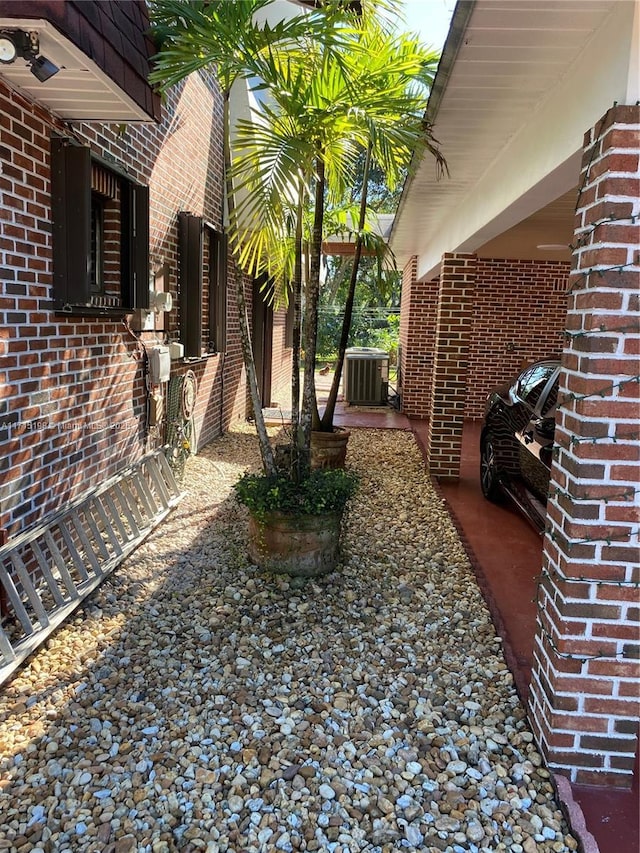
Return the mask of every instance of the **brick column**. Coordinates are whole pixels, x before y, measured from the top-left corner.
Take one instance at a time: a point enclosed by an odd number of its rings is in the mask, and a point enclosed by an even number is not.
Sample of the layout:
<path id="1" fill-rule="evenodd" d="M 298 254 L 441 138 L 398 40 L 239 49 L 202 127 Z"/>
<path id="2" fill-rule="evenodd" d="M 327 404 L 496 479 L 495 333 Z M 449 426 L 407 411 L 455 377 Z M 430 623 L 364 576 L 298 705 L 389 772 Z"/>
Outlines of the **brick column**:
<path id="1" fill-rule="evenodd" d="M 616 106 L 586 135 L 576 219 L 565 350 L 562 362 L 555 449 L 541 579 L 538 598 L 539 618 L 530 701 L 531 720 L 549 764 L 576 783 L 631 786 L 639 719 L 640 633 L 638 529 L 640 525 L 639 361 L 638 317 L 640 274 L 640 107 Z"/>
<path id="2" fill-rule="evenodd" d="M 408 371 L 410 351 L 409 345 L 410 331 L 412 320 L 412 312 L 411 308 L 412 296 L 416 281 L 417 257 L 413 255 L 404 268 L 402 275 L 402 285 L 400 307 L 399 342 L 398 365 L 398 384 L 397 389 L 401 399 L 402 410 L 406 412 L 405 389 L 405 375 Z"/>
<path id="3" fill-rule="evenodd" d="M 417 259 L 414 255 L 404 268 L 402 286 L 400 328 L 401 362 L 401 390 L 402 410 L 409 418 L 424 419 L 428 417 L 430 398 L 438 281 L 420 282 L 416 280 L 417 268 Z"/>
<path id="4" fill-rule="evenodd" d="M 446 253 L 443 260 L 439 286 L 434 359 L 432 375 L 427 455 L 431 474 L 442 479 L 457 479 L 459 475 L 463 422 L 466 400 L 466 379 L 473 298 L 475 286 L 477 259 L 475 255 Z"/>

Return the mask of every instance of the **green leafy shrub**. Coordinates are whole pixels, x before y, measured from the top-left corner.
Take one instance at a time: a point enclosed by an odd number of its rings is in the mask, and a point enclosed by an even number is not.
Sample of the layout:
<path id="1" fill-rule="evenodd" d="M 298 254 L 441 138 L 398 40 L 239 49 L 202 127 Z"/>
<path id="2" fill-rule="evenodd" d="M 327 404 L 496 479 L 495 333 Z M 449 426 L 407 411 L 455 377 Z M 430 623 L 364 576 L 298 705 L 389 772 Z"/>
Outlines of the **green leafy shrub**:
<path id="1" fill-rule="evenodd" d="M 386 327 L 373 331 L 373 341 L 370 345 L 381 349 L 388 353 L 391 366 L 397 364 L 397 354 L 399 337 L 400 317 L 398 314 L 389 314 L 386 318 Z"/>
<path id="2" fill-rule="evenodd" d="M 379 348 L 390 354 L 390 363 L 396 363 L 400 318 L 398 314 L 385 314 L 381 308 L 379 316 L 375 317 L 375 312 L 365 313 L 355 313 L 352 319 L 348 343 L 348 347 L 370 347 Z M 333 362 L 336 358 L 342 322 L 343 308 L 328 306 L 320 310 L 318 320 L 317 361 Z"/>
<path id="3" fill-rule="evenodd" d="M 285 474 L 268 477 L 262 474 L 249 473 L 244 475 L 234 486 L 238 500 L 247 507 L 256 518 L 264 517 L 266 513 L 276 511 L 300 515 L 321 515 L 342 511 L 350 498 L 358 488 L 358 478 L 354 473 L 343 469 L 320 469 L 313 472 L 299 483 L 293 481 Z"/>

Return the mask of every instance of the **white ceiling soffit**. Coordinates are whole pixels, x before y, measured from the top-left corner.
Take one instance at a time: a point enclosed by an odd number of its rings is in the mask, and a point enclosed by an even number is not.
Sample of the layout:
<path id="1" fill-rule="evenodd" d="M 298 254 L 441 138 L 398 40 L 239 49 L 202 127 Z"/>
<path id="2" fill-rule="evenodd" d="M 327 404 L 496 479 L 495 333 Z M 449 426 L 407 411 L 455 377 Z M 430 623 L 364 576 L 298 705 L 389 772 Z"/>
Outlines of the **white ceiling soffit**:
<path id="1" fill-rule="evenodd" d="M 617 100 L 624 104 L 633 52 L 634 1 L 626 0 L 459 0 L 427 110 L 448 165 L 450 176 L 438 179 L 433 158 L 427 154 L 405 186 L 390 241 L 400 267 L 417 254 L 419 279 L 435 276 L 443 252 L 475 251 L 558 199 L 562 208 L 567 209 L 567 195 L 577 185 L 583 135 Z M 549 233 L 544 235 L 539 215 L 535 230 L 539 243 L 563 243 L 567 229 L 559 237 L 557 216 L 551 215 Z"/>
<path id="2" fill-rule="evenodd" d="M 35 102 L 43 105 L 50 111 L 62 119 L 70 121 L 131 122 L 152 122 L 151 117 L 137 104 L 84 53 L 49 23 L 43 20 L 10 18 L 0 18 L 0 29 L 19 29 L 38 32 L 40 53 L 60 68 L 59 72 L 43 83 L 37 80 L 24 60 L 18 57 L 13 63 L 0 65 L 0 74 L 10 85 Z"/>

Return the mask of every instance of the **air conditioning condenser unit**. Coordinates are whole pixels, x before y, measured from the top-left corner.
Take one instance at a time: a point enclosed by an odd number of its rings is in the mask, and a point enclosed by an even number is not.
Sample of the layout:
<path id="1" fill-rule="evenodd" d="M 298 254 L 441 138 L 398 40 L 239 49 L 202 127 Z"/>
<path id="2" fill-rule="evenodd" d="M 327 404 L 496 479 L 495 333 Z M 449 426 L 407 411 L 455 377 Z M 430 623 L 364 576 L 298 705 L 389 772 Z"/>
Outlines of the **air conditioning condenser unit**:
<path id="1" fill-rule="evenodd" d="M 345 356 L 344 393 L 344 400 L 351 405 L 374 406 L 385 405 L 387 401 L 389 357 L 388 353 L 380 349 L 364 347 L 353 347 L 346 350 Z"/>

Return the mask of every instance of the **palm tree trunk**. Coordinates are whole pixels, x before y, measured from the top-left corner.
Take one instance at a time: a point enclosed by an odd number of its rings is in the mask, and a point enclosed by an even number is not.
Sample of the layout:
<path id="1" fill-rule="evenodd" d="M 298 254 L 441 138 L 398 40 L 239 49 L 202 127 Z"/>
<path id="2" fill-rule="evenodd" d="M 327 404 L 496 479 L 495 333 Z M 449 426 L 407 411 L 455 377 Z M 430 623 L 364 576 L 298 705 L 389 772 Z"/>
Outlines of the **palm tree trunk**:
<path id="1" fill-rule="evenodd" d="M 310 249 L 310 273 L 305 286 L 305 319 L 303 331 L 305 359 L 302 408 L 300 421 L 302 436 L 301 454 L 303 470 L 308 470 L 313 416 L 316 411 L 315 378 L 315 366 L 321 255 L 322 245 L 322 230 L 324 215 L 325 167 L 322 150 L 316 157 L 316 178 L 313 228 Z"/>
<path id="2" fill-rule="evenodd" d="M 239 321 L 241 346 L 253 410 L 263 467 L 266 475 L 272 476 L 276 474 L 275 458 L 266 429 L 262 408 L 262 403 L 259 392 L 251 339 L 244 284 L 244 275 L 236 264 L 235 271 L 235 291 Z M 229 217 L 233 214 L 234 206 L 233 183 L 231 177 L 230 133 L 230 89 L 224 91 L 223 134 L 225 184 Z"/>
<path id="3" fill-rule="evenodd" d="M 298 449 L 302 443 L 298 434 L 300 422 L 300 357 L 301 335 L 301 305 L 302 283 L 302 249 L 303 227 L 303 207 L 304 191 L 301 180 L 299 190 L 295 237 L 295 253 L 293 283 L 291 298 L 293 299 L 293 323 L 292 382 L 291 386 L 292 394 L 291 424 L 292 434 L 292 446 L 295 456 L 292 462 L 292 469 L 295 480 L 299 483 L 302 473 Z"/>
<path id="4" fill-rule="evenodd" d="M 371 162 L 372 147 L 370 142 L 367 150 L 363 173 L 363 180 L 359 214 L 358 231 L 355 246 L 348 293 L 345 305 L 337 362 L 326 406 L 320 422 L 321 431 L 329 432 L 333 431 L 333 421 L 341 377 L 352 319 L 357 279 L 362 250 L 362 242 L 361 233 L 365 224 L 366 216 L 369 174 Z"/>

